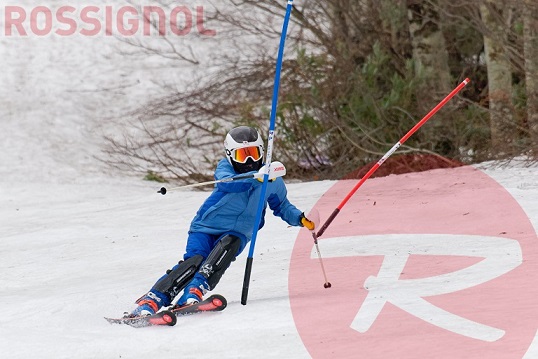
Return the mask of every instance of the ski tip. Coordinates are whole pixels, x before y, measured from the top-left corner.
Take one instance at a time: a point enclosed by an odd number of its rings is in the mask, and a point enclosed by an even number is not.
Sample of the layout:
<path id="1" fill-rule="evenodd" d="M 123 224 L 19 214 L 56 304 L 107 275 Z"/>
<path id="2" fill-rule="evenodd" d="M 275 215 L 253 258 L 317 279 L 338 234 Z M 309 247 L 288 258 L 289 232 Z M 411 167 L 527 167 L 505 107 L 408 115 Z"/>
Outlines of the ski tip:
<path id="1" fill-rule="evenodd" d="M 213 294 L 200 302 L 190 305 L 179 307 L 177 306 L 171 310 L 176 316 L 180 316 L 197 313 L 210 312 L 216 312 L 221 311 L 225 309 L 227 305 L 226 299 L 222 296 L 218 294 Z"/>
<path id="2" fill-rule="evenodd" d="M 227 300 L 221 295 L 217 295 L 219 294 L 211 296 L 211 303 L 215 306 L 216 310 L 215 308 L 216 311 L 220 311 L 224 310 L 227 306 Z"/>
<path id="3" fill-rule="evenodd" d="M 168 310 L 161 312 L 154 316 L 149 316 L 149 321 L 151 325 L 162 325 L 173 326 L 177 323 L 177 319 L 176 315 L 172 312 Z"/>
<path id="4" fill-rule="evenodd" d="M 110 324 L 128 325 L 132 327 L 139 328 L 151 326 L 174 326 L 177 321 L 177 317 L 172 311 L 166 310 L 150 316 L 137 317 L 125 318 L 112 318 L 104 317 Z"/>

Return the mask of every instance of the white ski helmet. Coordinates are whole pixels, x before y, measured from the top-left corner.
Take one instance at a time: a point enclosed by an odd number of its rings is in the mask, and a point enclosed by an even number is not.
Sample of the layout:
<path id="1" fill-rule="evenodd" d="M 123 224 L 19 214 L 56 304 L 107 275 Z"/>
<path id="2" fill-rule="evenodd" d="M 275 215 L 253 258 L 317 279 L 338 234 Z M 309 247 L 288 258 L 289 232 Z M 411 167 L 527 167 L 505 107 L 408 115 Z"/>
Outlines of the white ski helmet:
<path id="1" fill-rule="evenodd" d="M 264 146 L 262 138 L 259 132 L 254 128 L 246 126 L 241 126 L 231 129 L 225 138 L 224 145 L 227 160 L 233 166 L 235 171 L 239 173 L 245 173 L 258 170 L 262 167 L 264 152 Z"/>

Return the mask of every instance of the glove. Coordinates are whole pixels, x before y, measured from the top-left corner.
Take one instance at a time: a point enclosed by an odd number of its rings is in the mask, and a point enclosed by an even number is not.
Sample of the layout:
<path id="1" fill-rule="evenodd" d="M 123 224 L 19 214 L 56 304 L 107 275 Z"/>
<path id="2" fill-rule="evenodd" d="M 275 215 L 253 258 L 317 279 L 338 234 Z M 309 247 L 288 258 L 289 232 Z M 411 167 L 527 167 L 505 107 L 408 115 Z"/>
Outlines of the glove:
<path id="1" fill-rule="evenodd" d="M 286 169 L 284 165 L 280 162 L 278 161 L 273 161 L 271 164 L 269 174 L 269 180 L 271 181 L 278 177 L 283 177 L 286 173 Z M 255 174 L 255 177 L 258 181 L 263 182 L 263 178 L 265 174 L 266 170 L 266 165 L 265 165 L 261 167 L 257 174 Z"/>
<path id="2" fill-rule="evenodd" d="M 300 219 L 301 224 L 306 228 L 311 231 L 313 231 L 315 228 L 315 223 L 307 218 L 305 217 L 304 213 L 302 213 Z"/>

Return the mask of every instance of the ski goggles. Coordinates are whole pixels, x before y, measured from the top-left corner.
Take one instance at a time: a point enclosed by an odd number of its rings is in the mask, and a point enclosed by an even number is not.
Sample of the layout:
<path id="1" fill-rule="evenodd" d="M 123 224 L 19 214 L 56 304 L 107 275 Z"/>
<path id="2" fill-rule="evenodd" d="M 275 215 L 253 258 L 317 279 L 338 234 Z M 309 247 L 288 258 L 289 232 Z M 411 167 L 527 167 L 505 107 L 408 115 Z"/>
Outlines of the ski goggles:
<path id="1" fill-rule="evenodd" d="M 258 146 L 253 146 L 249 147 L 239 148 L 231 151 L 231 158 L 236 162 L 241 163 L 245 163 L 248 159 L 249 157 L 256 161 L 260 160 L 262 157 L 262 151 L 260 147 Z"/>

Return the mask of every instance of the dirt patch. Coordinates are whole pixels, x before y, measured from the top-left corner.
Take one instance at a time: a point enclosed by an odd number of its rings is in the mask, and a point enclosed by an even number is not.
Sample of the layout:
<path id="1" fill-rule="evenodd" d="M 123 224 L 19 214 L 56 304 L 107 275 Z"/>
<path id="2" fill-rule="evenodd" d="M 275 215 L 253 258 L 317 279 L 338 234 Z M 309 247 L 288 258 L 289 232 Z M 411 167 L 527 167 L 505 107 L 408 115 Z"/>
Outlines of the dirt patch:
<path id="1" fill-rule="evenodd" d="M 463 163 L 440 156 L 429 154 L 407 154 L 403 155 L 398 155 L 388 158 L 373 174 L 370 178 L 387 176 L 393 174 L 402 174 L 412 172 L 418 172 L 441 168 L 453 168 L 463 166 Z M 376 161 L 368 164 L 359 169 L 348 174 L 342 179 L 360 179 L 378 162 Z"/>

